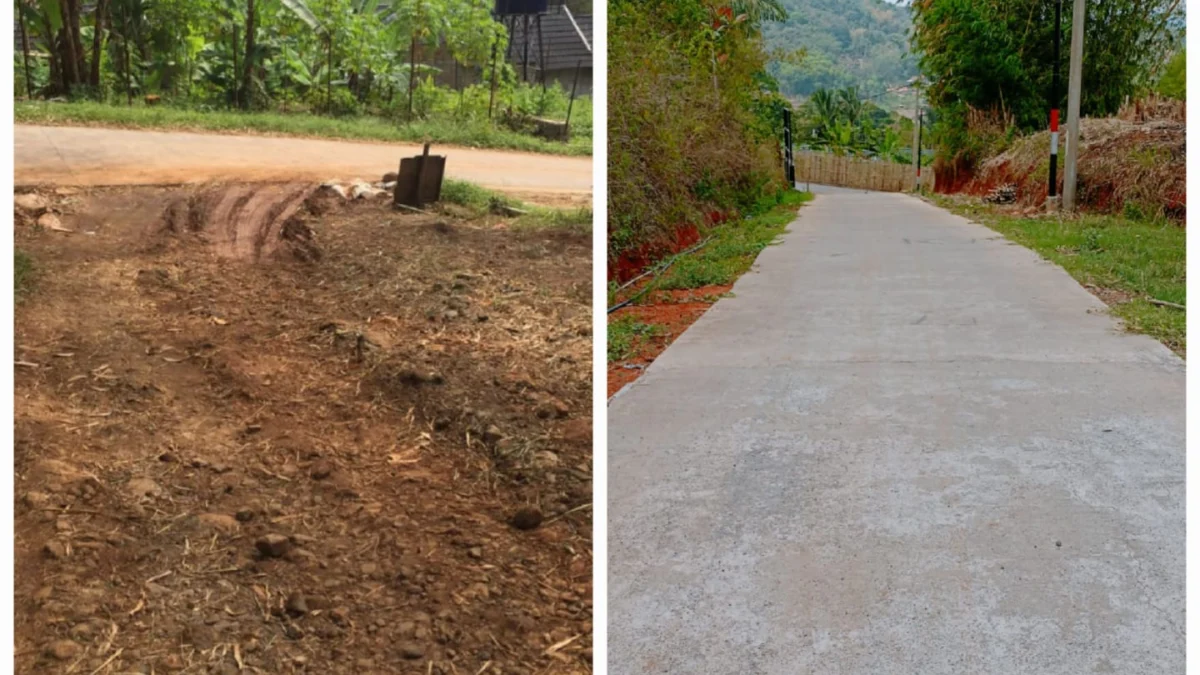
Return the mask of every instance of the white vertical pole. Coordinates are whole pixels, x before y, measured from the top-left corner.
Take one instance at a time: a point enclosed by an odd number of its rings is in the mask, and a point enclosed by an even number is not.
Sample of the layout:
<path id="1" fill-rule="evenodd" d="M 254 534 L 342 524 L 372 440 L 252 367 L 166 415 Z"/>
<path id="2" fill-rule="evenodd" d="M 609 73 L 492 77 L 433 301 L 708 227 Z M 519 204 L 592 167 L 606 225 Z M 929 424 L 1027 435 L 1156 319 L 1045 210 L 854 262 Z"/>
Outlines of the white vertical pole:
<path id="1" fill-rule="evenodd" d="M 1077 173 L 1077 161 L 1079 153 L 1080 108 L 1083 52 L 1084 40 L 1084 28 L 1086 20 L 1086 0 L 1075 0 L 1072 24 L 1069 79 L 1066 155 L 1065 160 L 1062 205 L 1064 211 L 1073 212 L 1075 208 Z"/>

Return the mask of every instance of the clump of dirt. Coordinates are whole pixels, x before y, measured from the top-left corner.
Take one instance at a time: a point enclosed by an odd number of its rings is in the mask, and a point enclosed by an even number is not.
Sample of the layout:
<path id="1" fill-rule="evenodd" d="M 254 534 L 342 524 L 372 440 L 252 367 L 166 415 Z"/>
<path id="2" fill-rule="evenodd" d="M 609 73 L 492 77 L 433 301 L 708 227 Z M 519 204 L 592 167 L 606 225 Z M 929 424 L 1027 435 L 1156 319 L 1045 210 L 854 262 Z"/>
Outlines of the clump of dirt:
<path id="1" fill-rule="evenodd" d="M 16 672 L 590 673 L 591 668 L 591 236 L 563 231 L 500 231 L 439 217 L 394 213 L 384 201 L 344 203 L 317 216 L 304 206 L 306 186 L 228 186 L 187 189 L 126 188 L 47 196 L 71 233 L 21 225 L 14 236 L 39 269 L 37 285 L 16 309 L 15 454 Z M 321 256 L 297 260 L 287 247 L 303 231 Z"/>

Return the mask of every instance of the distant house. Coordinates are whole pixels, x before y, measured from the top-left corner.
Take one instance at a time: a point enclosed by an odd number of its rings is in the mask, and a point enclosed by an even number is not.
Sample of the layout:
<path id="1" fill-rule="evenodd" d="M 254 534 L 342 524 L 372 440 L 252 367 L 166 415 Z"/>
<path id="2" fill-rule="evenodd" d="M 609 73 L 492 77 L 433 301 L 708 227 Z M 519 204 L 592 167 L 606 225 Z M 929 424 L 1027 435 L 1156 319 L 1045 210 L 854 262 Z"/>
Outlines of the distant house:
<path id="1" fill-rule="evenodd" d="M 546 14 L 526 17 L 519 15 L 504 18 L 504 22 L 509 29 L 510 37 L 507 57 L 519 77 L 535 83 L 558 83 L 568 91 L 572 88 L 578 67 L 578 95 L 592 94 L 592 15 L 575 15 L 564 5 L 551 4 Z M 540 32 L 537 20 L 540 15 Z"/>

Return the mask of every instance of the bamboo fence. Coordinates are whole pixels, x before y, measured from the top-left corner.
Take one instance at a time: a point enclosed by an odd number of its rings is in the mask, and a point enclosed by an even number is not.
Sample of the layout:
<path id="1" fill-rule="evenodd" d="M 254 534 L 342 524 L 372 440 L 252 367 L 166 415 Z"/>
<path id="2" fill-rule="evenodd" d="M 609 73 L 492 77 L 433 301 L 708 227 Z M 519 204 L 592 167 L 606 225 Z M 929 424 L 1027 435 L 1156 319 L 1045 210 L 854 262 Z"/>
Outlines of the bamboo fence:
<path id="1" fill-rule="evenodd" d="M 913 167 L 907 164 L 845 156 L 840 156 L 829 153 L 802 151 L 795 154 L 796 180 L 801 184 L 806 182 L 860 189 L 897 192 L 914 190 L 915 179 Z M 923 170 L 922 180 L 927 182 L 933 175 Z"/>

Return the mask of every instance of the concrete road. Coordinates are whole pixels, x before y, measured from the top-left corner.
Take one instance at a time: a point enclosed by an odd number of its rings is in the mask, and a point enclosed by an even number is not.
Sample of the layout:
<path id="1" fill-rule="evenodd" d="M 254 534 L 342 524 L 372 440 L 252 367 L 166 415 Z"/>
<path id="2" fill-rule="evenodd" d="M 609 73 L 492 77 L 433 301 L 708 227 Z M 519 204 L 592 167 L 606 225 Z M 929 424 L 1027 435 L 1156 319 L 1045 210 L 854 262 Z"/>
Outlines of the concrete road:
<path id="1" fill-rule="evenodd" d="M 1151 338 L 1123 333 L 1102 304 L 1057 267 L 988 230 L 905 195 L 833 190 L 803 209 L 781 245 L 766 249 L 754 269 L 611 404 L 609 414 L 609 673 L 642 674 L 1066 675 L 1183 673 L 1185 648 L 1185 378 L 1183 361 Z"/>
<path id="2" fill-rule="evenodd" d="M 15 125 L 15 171 L 17 184 L 48 183 L 78 185 L 158 184 L 214 180 L 355 179 L 377 180 L 383 173 L 396 170 L 400 158 L 421 153 L 420 146 L 293 138 L 89 128 Z M 568 157 L 505 151 L 433 146 L 433 153 L 447 155 L 447 177 L 472 181 L 491 188 L 523 193 L 590 193 L 592 186 L 592 157 Z"/>

